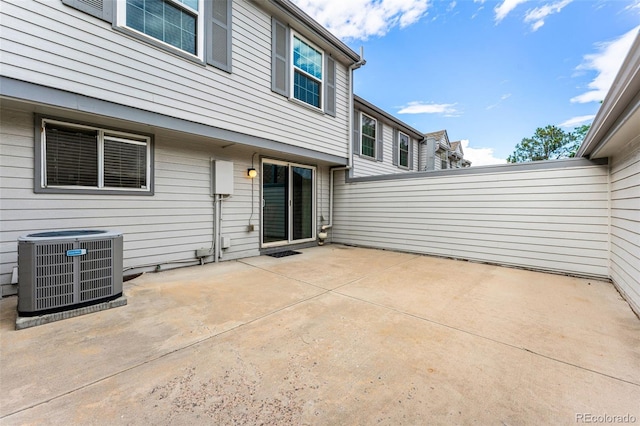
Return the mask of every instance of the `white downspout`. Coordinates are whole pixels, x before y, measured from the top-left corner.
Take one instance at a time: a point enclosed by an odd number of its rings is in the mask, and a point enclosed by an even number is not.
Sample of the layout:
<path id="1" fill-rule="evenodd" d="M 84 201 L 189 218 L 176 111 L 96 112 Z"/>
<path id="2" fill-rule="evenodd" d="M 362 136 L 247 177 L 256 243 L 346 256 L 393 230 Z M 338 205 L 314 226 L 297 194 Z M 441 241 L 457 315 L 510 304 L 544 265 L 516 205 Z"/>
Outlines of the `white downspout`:
<path id="1" fill-rule="evenodd" d="M 360 59 L 355 63 L 349 66 L 348 71 L 348 86 L 349 98 L 348 102 L 349 106 L 348 111 L 349 116 L 348 123 L 348 162 L 347 166 L 343 166 L 335 167 L 330 169 L 330 178 L 329 211 L 329 224 L 321 226 L 322 231 L 332 228 L 333 224 L 334 185 L 334 175 L 335 171 L 350 170 L 353 165 L 353 136 L 354 106 L 353 71 L 366 64 L 366 60 L 363 57 L 363 46 L 360 49 Z"/>

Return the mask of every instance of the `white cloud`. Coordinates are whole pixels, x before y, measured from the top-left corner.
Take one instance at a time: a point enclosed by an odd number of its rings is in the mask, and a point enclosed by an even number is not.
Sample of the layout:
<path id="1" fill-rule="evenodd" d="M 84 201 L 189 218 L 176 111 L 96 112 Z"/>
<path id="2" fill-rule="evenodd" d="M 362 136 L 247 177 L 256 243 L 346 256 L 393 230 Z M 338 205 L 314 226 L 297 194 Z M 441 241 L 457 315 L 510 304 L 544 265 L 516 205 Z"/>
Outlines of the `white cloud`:
<path id="1" fill-rule="evenodd" d="M 426 14 L 429 0 L 325 0 L 321 1 L 313 0 L 293 0 L 294 3 L 340 39 L 365 40 L 372 36 L 383 36 L 394 27 L 404 28 L 418 21 Z"/>
<path id="2" fill-rule="evenodd" d="M 441 104 L 417 102 L 413 101 L 415 102 L 410 102 L 399 110 L 397 114 L 440 114 L 444 115 L 448 117 L 452 117 L 459 116 L 460 112 L 455 108 L 456 104 Z"/>
<path id="3" fill-rule="evenodd" d="M 450 12 L 456 7 L 457 3 L 455 0 L 453 1 L 449 4 L 449 5 L 447 9 L 447 12 Z"/>
<path id="4" fill-rule="evenodd" d="M 552 4 L 547 4 L 543 6 L 535 8 L 527 12 L 523 22 L 532 23 L 532 30 L 534 32 L 544 25 L 544 20 L 550 15 L 561 12 L 562 9 L 572 2 L 572 0 L 561 0 L 557 2 Z"/>
<path id="5" fill-rule="evenodd" d="M 503 0 L 503 2 L 494 8 L 495 14 L 495 18 L 496 24 L 500 23 L 507 15 L 519 5 L 527 1 L 528 0 Z"/>
<path id="6" fill-rule="evenodd" d="M 511 97 L 511 93 L 507 93 L 509 94 L 504 94 L 501 96 L 499 101 L 494 104 L 488 106 L 486 109 L 489 110 L 493 109 L 500 105 L 502 102 Z"/>
<path id="7" fill-rule="evenodd" d="M 471 19 L 475 19 L 480 12 L 484 9 L 484 6 L 480 6 L 477 10 L 471 17 Z"/>
<path id="8" fill-rule="evenodd" d="M 640 13 L 640 0 L 634 0 L 623 10 L 628 11 Z"/>
<path id="9" fill-rule="evenodd" d="M 461 140 L 463 152 L 464 152 L 464 158 L 472 162 L 472 166 L 478 166 L 498 164 L 502 164 L 506 163 L 506 159 L 498 158 L 494 156 L 494 148 L 473 148 L 469 146 L 469 140 Z"/>
<path id="10" fill-rule="evenodd" d="M 634 40 L 638 33 L 640 26 L 638 26 L 620 37 L 612 41 L 597 44 L 598 53 L 585 55 L 583 63 L 576 68 L 580 70 L 593 70 L 597 72 L 596 76 L 588 85 L 588 91 L 571 99 L 571 102 L 576 103 L 601 102 L 604 99 L 614 80 Z"/>
<path id="11" fill-rule="evenodd" d="M 591 115 L 577 116 L 569 119 L 558 125 L 559 127 L 572 129 L 581 125 L 586 124 L 592 121 L 596 114 Z"/>

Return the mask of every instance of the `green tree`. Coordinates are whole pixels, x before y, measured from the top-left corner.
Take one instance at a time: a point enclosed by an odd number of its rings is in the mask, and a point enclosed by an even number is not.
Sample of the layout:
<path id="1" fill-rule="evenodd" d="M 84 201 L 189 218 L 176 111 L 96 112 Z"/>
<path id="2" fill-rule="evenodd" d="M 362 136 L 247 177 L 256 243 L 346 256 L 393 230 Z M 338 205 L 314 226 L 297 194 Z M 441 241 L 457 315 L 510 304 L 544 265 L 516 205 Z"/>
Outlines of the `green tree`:
<path id="1" fill-rule="evenodd" d="M 589 129 L 589 125 L 584 125 L 577 128 L 572 132 L 567 132 L 556 126 L 549 125 L 543 128 L 537 128 L 534 135 L 529 138 L 523 138 L 521 142 L 516 146 L 514 152 L 507 159 L 508 162 L 515 163 L 574 157 L 576 152 Z"/>
<path id="2" fill-rule="evenodd" d="M 583 124 L 582 126 L 574 128 L 572 133 L 573 137 L 573 141 L 566 147 L 567 157 L 572 158 L 576 156 L 576 153 L 582 144 L 582 142 L 589 131 L 591 124 Z"/>

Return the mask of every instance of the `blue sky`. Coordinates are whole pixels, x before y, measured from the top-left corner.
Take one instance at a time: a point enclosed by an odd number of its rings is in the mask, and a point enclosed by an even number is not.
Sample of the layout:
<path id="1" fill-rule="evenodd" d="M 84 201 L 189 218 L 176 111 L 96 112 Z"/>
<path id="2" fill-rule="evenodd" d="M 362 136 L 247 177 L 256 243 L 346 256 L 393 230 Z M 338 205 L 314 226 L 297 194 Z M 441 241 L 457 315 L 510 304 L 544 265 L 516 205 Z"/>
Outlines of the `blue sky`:
<path id="1" fill-rule="evenodd" d="M 421 131 L 428 132 L 446 129 L 451 141 L 462 140 L 466 156 L 475 166 L 503 162 L 523 137 L 532 137 L 536 128 L 554 124 L 569 130 L 591 122 L 640 27 L 640 0 L 445 0 L 293 0 L 296 4 L 330 30 L 356 51 L 363 45 L 367 64 L 355 72 L 355 93 Z"/>

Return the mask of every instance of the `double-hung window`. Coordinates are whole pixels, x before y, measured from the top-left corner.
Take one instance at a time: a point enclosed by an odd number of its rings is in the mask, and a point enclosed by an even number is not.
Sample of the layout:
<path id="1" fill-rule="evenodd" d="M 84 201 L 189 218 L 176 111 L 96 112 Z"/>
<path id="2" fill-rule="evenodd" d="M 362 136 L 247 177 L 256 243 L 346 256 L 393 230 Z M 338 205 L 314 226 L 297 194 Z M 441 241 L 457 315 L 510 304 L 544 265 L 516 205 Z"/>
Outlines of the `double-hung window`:
<path id="1" fill-rule="evenodd" d="M 114 28 L 133 37 L 180 56 L 197 62 L 206 63 L 227 72 L 232 73 L 232 0 L 61 0 L 64 4 L 113 24 Z"/>
<path id="2" fill-rule="evenodd" d="M 376 130 L 377 120 L 363 113 L 361 115 L 361 155 L 372 158 L 376 158 L 376 140 L 377 142 Z"/>
<path id="3" fill-rule="evenodd" d="M 293 87 L 292 93 L 294 98 L 320 109 L 322 108 L 323 66 L 323 52 L 316 48 L 296 34 L 292 33 L 293 73 L 292 83 Z"/>
<path id="4" fill-rule="evenodd" d="M 409 140 L 409 136 L 403 133 L 399 132 L 398 135 L 399 140 L 398 141 L 398 150 L 399 166 L 409 168 L 409 147 L 410 145 Z"/>
<path id="5" fill-rule="evenodd" d="M 126 192 L 151 194 L 151 136 L 140 135 L 47 119 L 42 119 L 41 136 L 39 145 L 40 165 L 40 179 L 38 192 L 51 191 L 72 191 L 76 190 Z"/>
<path id="6" fill-rule="evenodd" d="M 118 7 L 118 23 L 129 28 L 163 43 L 202 59 L 203 51 L 204 28 L 202 14 L 204 5 L 202 0 L 126 0 L 126 7 Z"/>
<path id="7" fill-rule="evenodd" d="M 288 26 L 272 17 L 272 60 L 271 87 L 273 91 L 291 100 L 298 101 L 330 116 L 336 117 L 336 87 L 337 69 L 336 62 L 330 53 L 324 51 L 303 37 Z"/>

